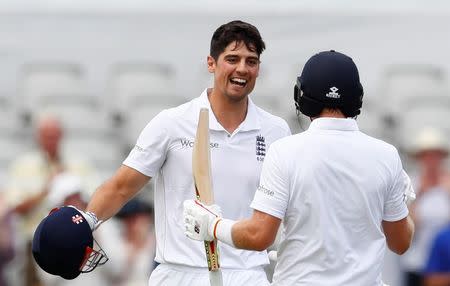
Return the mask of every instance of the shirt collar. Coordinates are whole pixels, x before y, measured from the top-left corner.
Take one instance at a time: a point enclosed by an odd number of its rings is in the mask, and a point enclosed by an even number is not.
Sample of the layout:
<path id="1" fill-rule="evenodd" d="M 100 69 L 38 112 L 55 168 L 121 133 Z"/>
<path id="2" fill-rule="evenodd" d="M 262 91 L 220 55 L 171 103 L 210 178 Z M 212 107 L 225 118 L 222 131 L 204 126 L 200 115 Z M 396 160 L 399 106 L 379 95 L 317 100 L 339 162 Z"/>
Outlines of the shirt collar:
<path id="1" fill-rule="evenodd" d="M 359 129 L 356 120 L 352 118 L 340 118 L 320 117 L 322 118 L 317 118 L 312 121 L 309 127 L 309 130 L 330 130 L 351 131 L 359 131 Z"/>
<path id="2" fill-rule="evenodd" d="M 248 107 L 246 117 L 245 119 L 241 124 L 238 129 L 244 131 L 258 130 L 261 129 L 261 124 L 260 120 L 258 116 L 258 112 L 256 106 L 253 102 L 249 96 L 248 98 Z"/>
<path id="3" fill-rule="evenodd" d="M 236 130 L 235 132 L 240 131 L 244 131 L 257 130 L 261 129 L 261 124 L 259 119 L 257 115 L 257 110 L 256 106 L 248 96 L 248 108 L 246 116 L 244 120 Z M 217 131 L 225 130 L 217 120 L 212 110 L 207 94 L 207 88 L 202 93 L 199 98 L 199 108 L 205 107 L 209 109 L 209 126 L 211 130 L 219 130 Z"/>

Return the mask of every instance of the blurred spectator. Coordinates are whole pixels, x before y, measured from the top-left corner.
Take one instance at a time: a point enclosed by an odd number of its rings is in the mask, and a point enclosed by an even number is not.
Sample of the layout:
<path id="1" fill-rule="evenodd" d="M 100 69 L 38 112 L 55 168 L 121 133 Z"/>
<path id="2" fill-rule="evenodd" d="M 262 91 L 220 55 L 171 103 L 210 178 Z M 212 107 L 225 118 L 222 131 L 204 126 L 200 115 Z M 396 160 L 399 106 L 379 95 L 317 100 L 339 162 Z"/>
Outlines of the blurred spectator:
<path id="1" fill-rule="evenodd" d="M 424 271 L 425 282 L 425 286 L 446 286 L 450 285 L 450 225 L 449 225 L 439 233 L 434 240 L 429 258 Z"/>
<path id="2" fill-rule="evenodd" d="M 61 143 L 63 135 L 63 130 L 57 118 L 48 115 L 40 118 L 37 122 L 36 127 L 36 147 L 28 153 L 23 154 L 11 163 L 9 170 L 5 192 L 5 198 L 9 207 L 18 218 L 19 222 L 16 246 L 17 253 L 15 263 L 21 269 L 20 272 L 25 271 L 16 276 L 25 279 L 22 283 L 18 280 L 17 285 L 25 284 L 27 286 L 41 285 L 37 279 L 34 261 L 31 256 L 31 242 L 32 236 L 36 227 L 41 220 L 48 212 L 45 201 L 49 192 L 48 186 L 54 176 L 64 170 L 69 170 L 81 176 L 88 181 L 95 177 L 93 168 L 74 154 L 62 154 L 61 149 Z M 97 183 L 92 182 L 93 185 Z"/>
<path id="3" fill-rule="evenodd" d="M 153 206 L 140 199 L 135 198 L 127 203 L 115 217 L 122 219 L 123 227 L 124 248 L 122 252 L 124 256 L 124 267 L 121 272 L 121 280 L 118 286 L 135 286 L 148 284 L 148 278 L 154 267 L 155 245 L 155 239 L 153 231 Z"/>
<path id="4" fill-rule="evenodd" d="M 0 286 L 6 286 L 7 284 L 4 276 L 4 272 L 6 263 L 10 261 L 13 257 L 12 229 L 11 226 L 10 213 L 8 212 L 4 203 L 2 190 L 0 193 Z"/>
<path id="5" fill-rule="evenodd" d="M 416 160 L 418 165 L 418 173 L 413 179 L 413 183 L 417 197 L 414 203 L 410 205 L 410 211 L 415 222 L 416 228 L 412 244 L 408 251 L 401 259 L 406 274 L 405 281 L 405 285 L 423 285 L 423 277 L 422 272 L 431 249 L 432 240 L 438 231 L 444 227 L 450 220 L 450 190 L 449 186 L 450 178 L 450 173 L 445 167 L 445 161 L 449 151 L 447 142 L 439 130 L 431 128 L 425 128 L 419 132 L 413 145 L 412 154 Z"/>
<path id="6" fill-rule="evenodd" d="M 86 201 L 88 200 L 89 196 L 86 191 L 81 179 L 77 176 L 67 172 L 62 172 L 54 177 L 49 186 L 49 191 L 48 198 L 46 202 L 47 207 L 47 211 L 51 210 L 51 209 L 65 205 L 71 205 L 82 210 L 84 210 L 86 206 Z"/>
<path id="7" fill-rule="evenodd" d="M 94 237 L 104 249 L 110 258 L 107 264 L 90 273 L 84 273 L 73 280 L 66 280 L 58 276 L 51 275 L 39 269 L 39 276 L 44 286 L 79 286 L 96 285 L 100 286 L 107 285 L 116 285 L 119 278 L 119 274 L 124 266 L 121 261 L 115 258 L 117 251 L 116 247 L 120 242 L 120 233 L 118 224 L 113 218 L 110 223 L 106 224 L 94 232 Z M 71 205 L 83 211 L 87 205 L 87 201 L 88 195 L 84 189 L 81 178 L 66 172 L 56 175 L 49 186 L 49 192 L 47 202 L 48 210 L 65 205 Z"/>

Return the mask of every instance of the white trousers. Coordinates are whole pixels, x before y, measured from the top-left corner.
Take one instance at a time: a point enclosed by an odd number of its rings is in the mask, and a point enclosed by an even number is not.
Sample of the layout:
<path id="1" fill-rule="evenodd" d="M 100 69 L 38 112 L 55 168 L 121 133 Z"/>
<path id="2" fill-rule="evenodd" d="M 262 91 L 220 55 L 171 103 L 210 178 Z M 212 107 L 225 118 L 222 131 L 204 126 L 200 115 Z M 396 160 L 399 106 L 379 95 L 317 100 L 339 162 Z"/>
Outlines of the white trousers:
<path id="1" fill-rule="evenodd" d="M 210 286 L 208 269 L 204 268 L 200 268 L 176 265 L 172 264 L 160 264 L 151 274 L 148 286 Z M 262 267 L 247 270 L 237 269 L 222 269 L 223 282 L 223 286 L 269 286 L 266 274 Z"/>

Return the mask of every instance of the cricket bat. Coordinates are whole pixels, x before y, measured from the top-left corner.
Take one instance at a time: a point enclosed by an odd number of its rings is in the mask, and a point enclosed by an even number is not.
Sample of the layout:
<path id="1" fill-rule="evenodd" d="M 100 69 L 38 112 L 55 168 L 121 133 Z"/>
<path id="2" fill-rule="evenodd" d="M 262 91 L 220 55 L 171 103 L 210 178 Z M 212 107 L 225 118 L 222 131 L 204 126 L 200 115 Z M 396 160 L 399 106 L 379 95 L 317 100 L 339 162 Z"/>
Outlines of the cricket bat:
<path id="1" fill-rule="evenodd" d="M 192 168 L 197 199 L 206 205 L 210 205 L 214 203 L 214 199 L 212 187 L 211 168 L 210 143 L 209 136 L 209 110 L 206 108 L 200 108 L 199 117 L 196 135 L 194 143 L 192 159 Z M 210 281 L 211 286 L 223 286 L 222 275 L 219 262 L 219 257 L 217 245 L 217 240 L 212 241 L 204 241 Z"/>

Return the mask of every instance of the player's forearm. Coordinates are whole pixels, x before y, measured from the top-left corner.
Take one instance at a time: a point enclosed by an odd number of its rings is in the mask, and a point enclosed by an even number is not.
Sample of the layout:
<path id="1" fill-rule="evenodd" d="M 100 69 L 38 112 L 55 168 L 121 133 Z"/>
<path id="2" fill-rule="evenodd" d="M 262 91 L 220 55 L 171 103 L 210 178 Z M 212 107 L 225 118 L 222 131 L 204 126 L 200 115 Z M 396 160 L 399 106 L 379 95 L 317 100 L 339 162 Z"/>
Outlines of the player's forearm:
<path id="1" fill-rule="evenodd" d="M 267 238 L 263 237 L 260 232 L 253 224 L 251 220 L 247 220 L 235 221 L 224 219 L 220 219 L 215 226 L 214 237 L 220 241 L 230 245 L 235 248 L 260 251 L 267 249 L 266 248 L 272 244 L 267 242 Z"/>
<path id="2" fill-rule="evenodd" d="M 250 219 L 241 220 L 232 224 L 228 221 L 218 223 L 216 233 L 218 239 L 229 244 L 230 236 L 232 241 L 232 246 L 242 249 L 262 251 L 268 248 L 274 242 L 280 222 L 280 220 L 267 214 L 257 211 L 256 210 Z"/>
<path id="3" fill-rule="evenodd" d="M 122 166 L 114 176 L 101 185 L 96 191 L 92 197 L 85 211 L 93 212 L 99 220 L 107 220 L 118 212 L 126 202 L 132 198 L 144 185 L 148 182 L 149 178 L 126 166 Z"/>
<path id="4" fill-rule="evenodd" d="M 266 249 L 273 243 L 274 239 L 266 234 L 261 227 L 261 224 L 255 222 L 250 219 L 238 221 L 233 227 L 232 230 L 232 236 L 234 244 L 237 248 L 251 250 L 261 251 Z"/>
<path id="5" fill-rule="evenodd" d="M 415 227 L 413 222 L 410 216 L 408 216 L 400 221 L 394 222 L 389 222 L 383 221 L 383 227 L 386 237 L 387 244 L 390 250 L 400 255 L 406 252 L 409 248 L 411 244 L 414 232 Z"/>
<path id="6" fill-rule="evenodd" d="M 123 192 L 119 192 L 119 189 L 113 181 L 109 180 L 100 186 L 93 195 L 86 209 L 86 211 L 92 212 L 96 215 L 98 219 L 104 221 L 115 215 L 120 209 L 129 199 L 127 195 Z"/>
<path id="7" fill-rule="evenodd" d="M 255 210 L 251 218 L 239 221 L 235 221 L 227 219 L 221 217 L 220 207 L 216 205 L 211 206 L 207 206 L 198 201 L 190 200 L 186 200 L 183 204 L 183 213 L 185 228 L 185 234 L 191 239 L 203 241 L 210 241 L 216 239 L 229 245 L 236 248 L 261 251 L 266 249 L 273 244 L 277 234 L 281 219 L 263 212 Z"/>
<path id="8" fill-rule="evenodd" d="M 409 248 L 412 242 L 415 230 L 415 226 L 413 220 L 409 215 L 407 218 L 407 225 L 403 239 L 404 251 L 402 251 L 402 253 L 406 252 Z"/>

